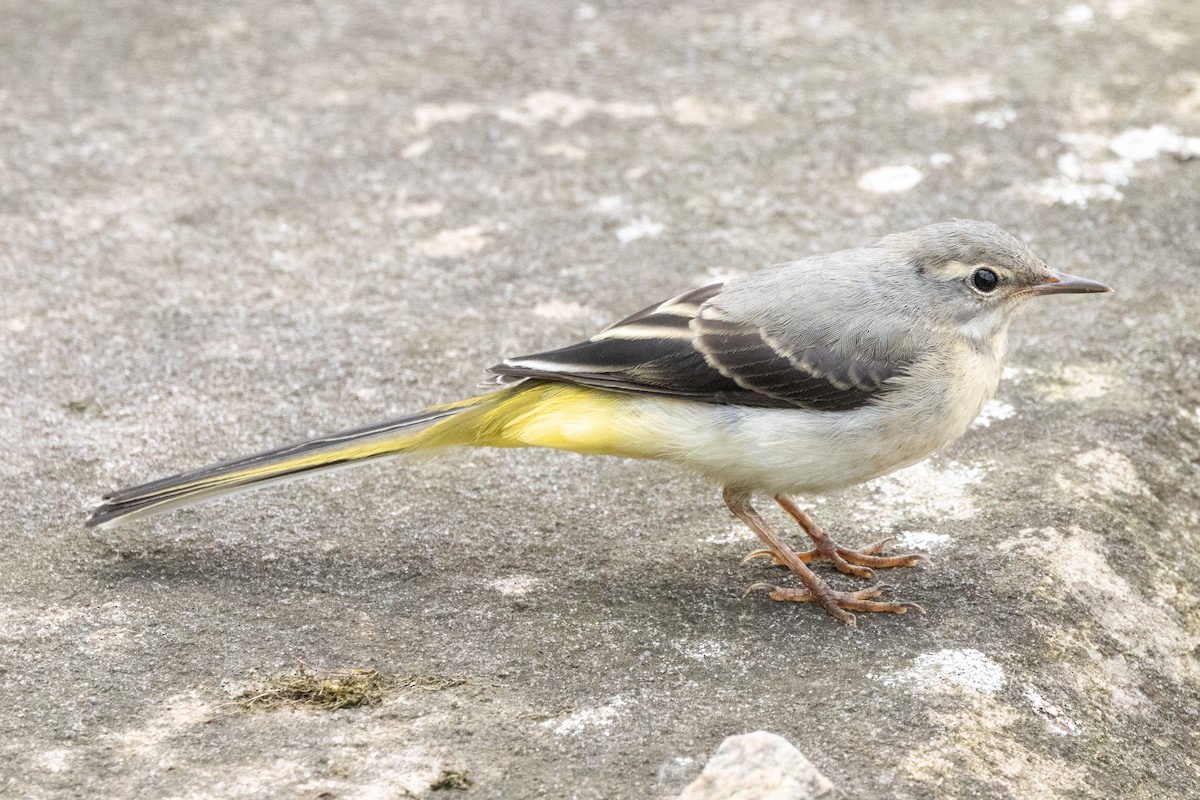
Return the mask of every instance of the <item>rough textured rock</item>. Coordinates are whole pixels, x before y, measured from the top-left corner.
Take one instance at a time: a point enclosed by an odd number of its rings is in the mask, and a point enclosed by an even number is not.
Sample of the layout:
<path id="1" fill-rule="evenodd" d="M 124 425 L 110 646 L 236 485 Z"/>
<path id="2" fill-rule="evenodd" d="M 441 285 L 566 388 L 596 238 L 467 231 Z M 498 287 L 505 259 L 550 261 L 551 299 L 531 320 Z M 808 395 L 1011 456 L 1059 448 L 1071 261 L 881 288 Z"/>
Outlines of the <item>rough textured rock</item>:
<path id="1" fill-rule="evenodd" d="M 791 740 L 849 798 L 1175 798 L 1193 795 L 1200 775 L 1200 486 L 1200 158 L 1200 6 L 1192 0 L 980 3 L 913 2 L 441 3 L 222 3 L 0 0 L 0 759 L 0 795 L 30 797 L 382 797 L 425 792 L 444 772 L 469 776 L 471 797 L 677 797 L 726 735 L 767 727 Z M 769 564 L 738 562 L 755 543 L 726 514 L 713 487 L 663 466 L 540 452 L 459 452 L 428 463 L 378 465 L 101 533 L 81 528 L 91 501 L 117 485 L 466 395 L 496 358 L 568 342 L 651 302 L 717 277 L 956 215 L 990 219 L 1023 236 L 1052 266 L 1113 284 L 1113 296 L 1046 299 L 1015 325 L 1008 377 L 981 425 L 928 464 L 815 503 L 818 520 L 851 545 L 890 535 L 933 556 L 929 564 L 883 578 L 928 615 L 863 619 L 851 630 L 808 608 L 740 595 L 745 585 L 777 576 Z M 330 712 L 242 711 L 232 698 L 301 659 L 316 668 L 470 679 L 444 691 L 404 690 L 376 706 Z"/>
<path id="2" fill-rule="evenodd" d="M 677 800 L 815 800 L 829 795 L 835 787 L 794 746 L 781 736 L 762 731 L 725 738 L 698 778 L 683 791 Z"/>

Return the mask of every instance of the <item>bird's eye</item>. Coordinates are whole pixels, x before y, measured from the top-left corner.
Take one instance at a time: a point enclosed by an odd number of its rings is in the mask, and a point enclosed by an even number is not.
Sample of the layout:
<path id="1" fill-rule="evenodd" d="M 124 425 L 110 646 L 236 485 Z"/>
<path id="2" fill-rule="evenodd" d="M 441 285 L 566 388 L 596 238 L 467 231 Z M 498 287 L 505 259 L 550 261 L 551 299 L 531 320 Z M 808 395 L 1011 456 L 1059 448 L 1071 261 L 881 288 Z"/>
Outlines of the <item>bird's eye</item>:
<path id="1" fill-rule="evenodd" d="M 971 275 L 971 283 L 974 288 L 982 293 L 990 293 L 998 286 L 998 277 L 994 271 L 986 268 L 979 268 Z"/>

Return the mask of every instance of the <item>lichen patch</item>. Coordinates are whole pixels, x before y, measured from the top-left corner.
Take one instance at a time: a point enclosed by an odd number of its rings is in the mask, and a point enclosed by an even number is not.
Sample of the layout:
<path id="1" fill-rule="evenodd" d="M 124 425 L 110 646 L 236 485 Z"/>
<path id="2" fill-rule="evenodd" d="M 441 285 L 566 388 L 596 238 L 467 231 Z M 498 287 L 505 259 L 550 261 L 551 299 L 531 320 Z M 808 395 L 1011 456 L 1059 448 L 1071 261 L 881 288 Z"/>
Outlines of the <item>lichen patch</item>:
<path id="1" fill-rule="evenodd" d="M 1115 495 L 1140 496 L 1151 496 L 1148 487 L 1139 478 L 1134 464 L 1127 456 L 1107 448 L 1101 447 L 1090 450 L 1075 457 L 1072 461 L 1078 470 L 1069 475 L 1059 475 L 1056 479 L 1059 485 L 1065 489 L 1089 496 L 1100 497 L 1111 497 Z"/>
<path id="2" fill-rule="evenodd" d="M 1091 622 L 1120 646 L 1123 655 L 1114 658 L 1095 654 L 1091 660 L 1105 675 L 1097 683 L 1119 693 L 1113 697 L 1122 704 L 1140 705 L 1142 676 L 1125 661 L 1124 653 L 1134 657 L 1139 667 L 1157 668 L 1178 681 L 1197 680 L 1196 661 L 1190 653 L 1200 642 L 1185 631 L 1174 611 L 1160 599 L 1145 596 L 1118 572 L 1108 560 L 1104 539 L 1096 533 L 1074 526 L 1063 532 L 1055 528 L 1025 529 L 997 546 L 1001 552 L 1016 553 L 1035 559 L 1039 569 L 1045 571 L 1048 579 L 1043 589 L 1056 602 L 1076 601 L 1092 611 Z M 1063 630 L 1064 646 L 1091 651 L 1091 645 L 1077 634 Z"/>
<path id="3" fill-rule="evenodd" d="M 627 703 L 624 699 L 618 696 L 601 706 L 577 709 L 560 719 L 545 720 L 541 726 L 552 730 L 558 736 L 577 736 L 589 730 L 602 735 L 608 735 L 609 729 Z"/>
<path id="4" fill-rule="evenodd" d="M 909 668 L 881 676 L 879 680 L 889 686 L 908 684 L 923 690 L 932 692 L 965 691 L 990 695 L 1004 688 L 1006 681 L 1005 673 L 999 664 L 978 650 L 968 649 L 946 649 L 918 656 Z"/>
<path id="5" fill-rule="evenodd" d="M 926 461 L 879 479 L 870 484 L 874 491 L 873 497 L 855 512 L 855 517 L 863 524 L 880 528 L 890 527 L 912 517 L 927 517 L 941 521 L 970 519 L 978 512 L 969 492 L 969 488 L 979 483 L 986 473 L 982 466 L 967 466 L 952 462 L 940 467 Z"/>
<path id="6" fill-rule="evenodd" d="M 976 695 L 952 710 L 929 713 L 930 723 L 939 730 L 930 740 L 914 748 L 899 765 L 899 771 L 914 781 L 927 784 L 934 788 L 949 785 L 962 785 L 965 777 L 987 786 L 997 784 L 1004 787 L 999 793 L 1016 797 L 1078 797 L 1084 794 L 1086 773 L 1084 768 L 1034 751 L 1026 742 L 1027 738 L 1019 727 L 1023 716 L 1010 706 L 990 695 Z"/>

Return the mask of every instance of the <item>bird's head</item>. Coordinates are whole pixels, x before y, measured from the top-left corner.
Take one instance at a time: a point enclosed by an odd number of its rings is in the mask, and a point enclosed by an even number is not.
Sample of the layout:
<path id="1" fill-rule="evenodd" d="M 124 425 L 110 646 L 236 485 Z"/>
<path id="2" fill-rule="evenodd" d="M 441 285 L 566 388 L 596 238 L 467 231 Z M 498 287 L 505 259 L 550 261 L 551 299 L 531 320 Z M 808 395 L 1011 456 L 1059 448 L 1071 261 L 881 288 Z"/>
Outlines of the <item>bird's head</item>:
<path id="1" fill-rule="evenodd" d="M 984 340 L 1004 330 L 1014 314 L 1032 298 L 1053 294 L 1109 292 L 1113 290 L 1102 283 L 1054 271 L 1017 239 L 993 224 L 973 220 L 955 219 L 883 238 L 878 245 L 890 252 L 899 268 L 915 275 L 919 293 L 928 305 L 922 310 L 974 339 Z"/>

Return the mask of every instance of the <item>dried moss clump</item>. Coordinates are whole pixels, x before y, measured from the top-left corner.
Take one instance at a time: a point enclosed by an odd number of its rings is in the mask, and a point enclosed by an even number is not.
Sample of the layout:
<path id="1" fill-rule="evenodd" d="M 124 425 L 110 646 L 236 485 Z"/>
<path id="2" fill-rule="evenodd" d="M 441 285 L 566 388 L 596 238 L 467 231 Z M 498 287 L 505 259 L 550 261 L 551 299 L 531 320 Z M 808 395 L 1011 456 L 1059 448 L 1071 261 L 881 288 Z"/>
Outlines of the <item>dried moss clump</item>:
<path id="1" fill-rule="evenodd" d="M 359 668 L 342 670 L 316 669 L 302 662 L 296 671 L 274 675 L 260 684 L 241 693 L 236 699 L 243 708 L 255 710 L 271 710 L 281 708 L 307 708 L 325 711 L 379 705 L 386 696 L 408 689 L 440 691 L 465 684 L 469 679 L 432 675 L 389 676 L 374 669 Z"/>
<path id="2" fill-rule="evenodd" d="M 318 670 L 303 665 L 294 673 L 275 675 L 261 685 L 243 692 L 237 699 L 240 704 L 249 709 L 271 709 L 283 707 L 304 707 L 330 711 L 339 709 L 378 705 L 386 693 L 388 680 L 381 672 L 372 669 Z"/>
<path id="3" fill-rule="evenodd" d="M 429 788 L 434 791 L 447 790 L 465 790 L 469 788 L 471 784 L 469 779 L 466 773 L 454 770 L 443 769 L 436 779 L 431 783 Z"/>

